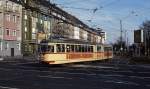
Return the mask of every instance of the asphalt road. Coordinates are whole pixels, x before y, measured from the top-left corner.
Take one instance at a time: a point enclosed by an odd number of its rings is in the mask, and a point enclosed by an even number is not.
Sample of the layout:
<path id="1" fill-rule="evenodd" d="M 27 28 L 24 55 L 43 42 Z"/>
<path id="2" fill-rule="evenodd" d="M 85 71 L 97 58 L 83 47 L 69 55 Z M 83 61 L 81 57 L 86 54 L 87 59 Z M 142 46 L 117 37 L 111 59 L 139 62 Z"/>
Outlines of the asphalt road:
<path id="1" fill-rule="evenodd" d="M 51 66 L 40 64 L 37 62 L 25 62 L 27 63 L 16 61 L 1 61 L 0 64 L 0 89 L 150 89 L 150 65 L 129 65 L 125 63 L 120 64 L 119 62 L 97 62 L 93 63 L 75 64 L 63 65 L 55 66 Z"/>

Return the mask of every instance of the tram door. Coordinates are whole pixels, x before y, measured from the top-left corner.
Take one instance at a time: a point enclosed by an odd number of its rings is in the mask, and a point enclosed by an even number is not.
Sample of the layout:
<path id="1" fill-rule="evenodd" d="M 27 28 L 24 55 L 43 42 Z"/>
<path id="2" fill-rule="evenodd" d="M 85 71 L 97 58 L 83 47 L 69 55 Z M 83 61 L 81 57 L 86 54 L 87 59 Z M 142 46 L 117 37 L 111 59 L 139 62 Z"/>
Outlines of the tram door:
<path id="1" fill-rule="evenodd" d="M 13 58 L 14 54 L 14 48 L 11 48 L 11 55 Z"/>

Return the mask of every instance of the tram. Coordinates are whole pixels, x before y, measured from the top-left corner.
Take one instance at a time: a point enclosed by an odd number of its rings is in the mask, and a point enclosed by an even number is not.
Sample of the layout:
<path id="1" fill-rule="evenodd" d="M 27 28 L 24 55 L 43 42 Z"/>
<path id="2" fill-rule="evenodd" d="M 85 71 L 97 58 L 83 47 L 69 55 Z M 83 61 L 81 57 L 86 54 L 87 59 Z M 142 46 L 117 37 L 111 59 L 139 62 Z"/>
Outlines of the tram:
<path id="1" fill-rule="evenodd" d="M 94 61 L 110 59 L 114 56 L 113 55 L 112 47 L 108 45 L 100 44 L 93 44 L 78 42 L 79 43 L 73 42 L 44 42 L 40 44 L 40 56 L 41 62 L 47 63 L 50 64 L 64 64 L 68 63 L 83 62 Z"/>

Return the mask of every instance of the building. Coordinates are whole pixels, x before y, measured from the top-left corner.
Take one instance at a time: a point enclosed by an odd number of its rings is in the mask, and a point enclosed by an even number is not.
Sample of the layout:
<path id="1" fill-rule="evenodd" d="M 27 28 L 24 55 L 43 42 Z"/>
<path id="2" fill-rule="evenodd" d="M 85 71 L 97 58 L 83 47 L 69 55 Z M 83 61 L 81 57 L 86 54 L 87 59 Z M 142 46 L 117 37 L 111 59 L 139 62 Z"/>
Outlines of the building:
<path id="1" fill-rule="evenodd" d="M 134 41 L 136 48 L 135 52 L 140 55 L 142 55 L 149 56 L 150 54 L 150 31 L 147 29 L 137 29 L 139 30 L 135 30 L 134 33 Z"/>
<path id="2" fill-rule="evenodd" d="M 9 56 L 21 56 L 21 29 L 22 23 L 21 25 L 22 19 L 22 6 L 18 4 L 8 0 L 0 0 L 0 56 L 6 57 Z"/>

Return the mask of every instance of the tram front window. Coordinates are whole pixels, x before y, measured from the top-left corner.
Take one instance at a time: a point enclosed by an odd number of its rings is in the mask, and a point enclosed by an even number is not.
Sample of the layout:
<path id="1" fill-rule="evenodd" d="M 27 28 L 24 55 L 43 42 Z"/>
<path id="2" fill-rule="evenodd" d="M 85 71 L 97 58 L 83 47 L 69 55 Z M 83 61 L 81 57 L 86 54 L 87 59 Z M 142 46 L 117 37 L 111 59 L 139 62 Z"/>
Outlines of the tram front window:
<path id="1" fill-rule="evenodd" d="M 47 49 L 48 52 L 54 52 L 54 46 L 49 45 Z"/>
<path id="2" fill-rule="evenodd" d="M 93 46 L 90 46 L 90 52 L 93 52 Z"/>
<path id="3" fill-rule="evenodd" d="M 112 47 L 104 47 L 104 51 L 112 51 Z"/>
<path id="4" fill-rule="evenodd" d="M 45 45 L 41 45 L 43 46 L 39 46 L 41 47 L 41 52 L 43 52 L 41 53 L 46 52 L 46 48 L 47 48 Z"/>
<path id="5" fill-rule="evenodd" d="M 54 52 L 54 46 L 52 45 L 47 45 L 49 46 L 43 45 L 41 47 L 41 52 Z"/>
<path id="6" fill-rule="evenodd" d="M 101 52 L 102 49 L 101 46 L 97 46 L 97 52 Z"/>

